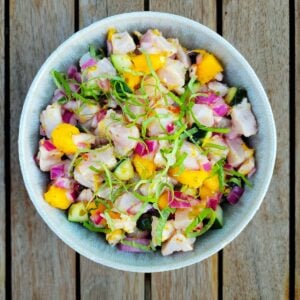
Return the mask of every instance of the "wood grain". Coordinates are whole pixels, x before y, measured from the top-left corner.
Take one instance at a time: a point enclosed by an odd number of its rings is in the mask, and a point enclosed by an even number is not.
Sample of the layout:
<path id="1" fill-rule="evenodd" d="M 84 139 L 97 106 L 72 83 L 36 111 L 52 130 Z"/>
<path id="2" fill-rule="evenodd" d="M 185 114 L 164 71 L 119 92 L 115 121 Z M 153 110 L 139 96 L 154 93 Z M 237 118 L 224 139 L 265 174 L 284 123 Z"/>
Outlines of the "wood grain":
<path id="1" fill-rule="evenodd" d="M 5 151 L 4 147 L 5 143 L 5 128 L 3 120 L 4 120 L 5 99 L 4 90 L 4 53 L 5 42 L 4 41 L 4 1 L 0 0 L 0 119 L 2 123 L 0 134 L 0 299 L 4 299 L 5 295 L 5 282 L 6 284 L 5 275 L 5 259 L 6 261 L 5 252 L 5 199 L 6 201 L 5 194 Z"/>
<path id="2" fill-rule="evenodd" d="M 253 0 L 246 1 L 226 0 L 223 3 L 223 36 L 239 49 L 253 67 L 263 84 L 269 97 L 277 125 L 278 150 L 274 174 L 269 191 L 258 213 L 242 234 L 224 250 L 224 267 L 223 279 L 224 287 L 223 291 L 224 299 L 288 299 L 289 293 L 289 149 L 289 37 L 289 6 L 288 1 L 272 0 L 263 1 Z"/>
<path id="3" fill-rule="evenodd" d="M 136 273 L 128 273 L 111 269 L 92 262 L 84 257 L 80 257 L 81 277 L 81 295 L 82 299 L 144 299 L 144 275 Z M 140 0 L 128 1 L 130 0 L 122 1 L 113 0 L 107 1 L 94 1 L 80 1 L 79 22 L 81 27 L 87 26 L 93 22 L 110 15 L 112 15 L 124 12 L 143 10 L 144 6 L 144 1 Z"/>
<path id="4" fill-rule="evenodd" d="M 152 274 L 152 299 L 217 299 L 218 287 L 218 280 L 217 276 L 218 264 L 218 258 L 216 254 L 215 256 L 200 263 L 180 270 Z M 200 22 L 216 31 L 216 1 L 171 0 L 167 1 L 154 0 L 150 0 L 150 10 L 164 11 L 185 16 Z"/>
<path id="5" fill-rule="evenodd" d="M 24 188 L 18 162 L 17 143 L 19 117 L 25 95 L 35 74 L 48 55 L 73 32 L 74 28 L 74 6 L 72 0 L 58 1 L 53 2 L 33 0 L 24 1 L 20 0 L 10 1 L 10 98 L 11 108 L 10 112 L 11 144 L 10 154 L 11 160 L 11 193 L 10 197 L 11 205 L 12 249 L 12 293 L 13 299 L 75 299 L 75 255 L 73 251 L 59 240 L 49 229 L 38 215 L 28 197 Z"/>
<path id="6" fill-rule="evenodd" d="M 295 17 L 296 25 L 295 23 L 296 32 L 295 43 L 296 47 L 295 51 L 296 57 L 296 65 L 295 63 L 296 71 L 296 81 L 295 79 L 296 87 L 295 93 L 296 97 L 296 119 L 295 117 L 296 123 L 295 135 L 296 141 L 296 158 L 295 162 L 296 178 L 295 193 L 296 209 L 295 214 L 296 218 L 295 235 L 296 241 L 296 245 L 295 249 L 296 253 L 295 283 L 295 291 L 296 299 L 300 299 L 300 177 L 299 173 L 300 161 L 300 0 L 296 0 L 296 5 Z"/>

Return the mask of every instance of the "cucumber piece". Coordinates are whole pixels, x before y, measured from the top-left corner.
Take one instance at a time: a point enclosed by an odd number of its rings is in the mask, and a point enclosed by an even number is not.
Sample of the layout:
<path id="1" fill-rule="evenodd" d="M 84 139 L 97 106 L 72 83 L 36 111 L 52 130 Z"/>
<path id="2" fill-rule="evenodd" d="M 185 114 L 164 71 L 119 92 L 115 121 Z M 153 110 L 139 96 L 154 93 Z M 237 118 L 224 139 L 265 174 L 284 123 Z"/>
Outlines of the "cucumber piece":
<path id="1" fill-rule="evenodd" d="M 247 98 L 247 92 L 245 88 L 235 87 L 231 87 L 228 92 L 225 98 L 226 103 L 230 104 L 232 106 L 236 105 L 242 102 L 243 98 Z"/>
<path id="2" fill-rule="evenodd" d="M 223 211 L 220 205 L 218 205 L 216 211 L 215 210 L 216 216 L 215 221 L 213 227 L 215 229 L 219 229 L 223 227 L 224 223 L 223 215 Z"/>
<path id="3" fill-rule="evenodd" d="M 235 96 L 237 91 L 237 87 L 232 87 L 230 88 L 229 88 L 228 92 L 225 98 L 225 102 L 228 104 L 230 104 L 233 99 Z"/>
<path id="4" fill-rule="evenodd" d="M 188 187 L 190 186 L 184 185 L 183 185 L 180 190 L 181 192 L 185 193 L 185 194 L 190 196 L 197 197 L 198 193 L 198 189 L 192 188 Z"/>
<path id="5" fill-rule="evenodd" d="M 124 55 L 118 54 L 113 54 L 112 53 L 111 58 L 112 63 L 117 70 L 117 71 L 122 72 L 132 67 L 132 63 L 129 56 L 125 54 Z"/>
<path id="6" fill-rule="evenodd" d="M 74 222 L 78 222 L 82 223 L 83 222 L 88 221 L 88 213 L 86 209 L 85 204 L 82 202 L 78 202 L 71 205 L 68 212 L 68 220 Z"/>
<path id="7" fill-rule="evenodd" d="M 117 167 L 114 172 L 115 176 L 119 179 L 125 181 L 132 179 L 134 176 L 134 170 L 130 159 L 126 159 L 120 163 Z"/>

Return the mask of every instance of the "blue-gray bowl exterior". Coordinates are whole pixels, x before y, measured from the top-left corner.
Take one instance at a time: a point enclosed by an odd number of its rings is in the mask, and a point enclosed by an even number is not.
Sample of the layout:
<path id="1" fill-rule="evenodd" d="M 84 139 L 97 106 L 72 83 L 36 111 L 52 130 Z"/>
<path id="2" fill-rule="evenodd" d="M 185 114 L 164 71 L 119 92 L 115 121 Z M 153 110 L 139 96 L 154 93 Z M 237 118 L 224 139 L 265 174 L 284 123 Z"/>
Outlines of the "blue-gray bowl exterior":
<path id="1" fill-rule="evenodd" d="M 68 245 L 82 255 L 98 263 L 114 268 L 128 271 L 143 272 L 156 272 L 176 269 L 196 263 L 214 254 L 224 247 L 242 231 L 257 211 L 267 191 L 272 176 L 276 153 L 276 129 L 270 105 L 264 89 L 254 71 L 238 51 L 217 33 L 198 23 L 183 17 L 164 13 L 150 12 L 136 12 L 113 16 L 95 23 L 73 35 L 54 51 L 41 68 L 35 78 L 30 88 L 25 101 L 20 121 L 19 144 L 19 158 L 24 181 L 31 200 L 42 218 L 55 233 Z M 52 207 L 44 201 L 43 194 L 49 181 L 48 174 L 43 174 L 35 164 L 34 157 L 37 151 L 39 135 L 39 116 L 41 112 L 49 103 L 55 88 L 49 72 L 54 69 L 65 71 L 70 64 L 76 63 L 87 50 L 88 44 L 93 43 L 100 46 L 104 46 L 107 30 L 111 27 L 117 27 L 119 31 L 126 30 L 130 32 L 136 30 L 143 32 L 149 28 L 158 28 L 166 37 L 176 37 L 187 49 L 205 48 L 215 54 L 222 63 L 225 69 L 225 80 L 234 86 L 242 86 L 246 88 L 259 126 L 259 133 L 251 139 L 251 144 L 256 150 L 257 171 L 253 178 L 254 188 L 246 190 L 240 202 L 234 206 L 225 206 L 224 211 L 225 226 L 219 230 L 212 230 L 197 240 L 194 251 L 163 257 L 159 252 L 146 254 L 135 254 L 121 252 L 107 244 L 102 236 L 90 232 L 81 226 L 67 221 L 65 212 Z"/>

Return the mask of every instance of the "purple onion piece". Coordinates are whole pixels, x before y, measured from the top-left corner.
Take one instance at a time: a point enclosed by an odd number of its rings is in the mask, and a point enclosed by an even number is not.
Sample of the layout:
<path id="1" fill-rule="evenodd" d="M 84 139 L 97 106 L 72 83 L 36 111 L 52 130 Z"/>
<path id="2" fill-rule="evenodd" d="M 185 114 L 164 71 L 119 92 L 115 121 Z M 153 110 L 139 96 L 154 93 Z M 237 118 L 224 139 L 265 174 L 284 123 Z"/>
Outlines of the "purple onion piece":
<path id="1" fill-rule="evenodd" d="M 119 250 L 126 252 L 137 253 L 144 253 L 148 251 L 146 251 L 132 246 L 121 244 L 123 243 L 119 243 L 117 246 Z M 124 240 L 128 241 L 132 241 L 139 244 L 143 245 L 148 246 L 150 245 L 150 241 L 149 239 L 135 238 L 127 238 Z"/>
<path id="2" fill-rule="evenodd" d="M 243 188 L 238 186 L 234 186 L 230 192 L 227 197 L 227 201 L 231 204 L 233 205 L 237 203 L 243 194 L 244 193 L 244 189 Z"/>

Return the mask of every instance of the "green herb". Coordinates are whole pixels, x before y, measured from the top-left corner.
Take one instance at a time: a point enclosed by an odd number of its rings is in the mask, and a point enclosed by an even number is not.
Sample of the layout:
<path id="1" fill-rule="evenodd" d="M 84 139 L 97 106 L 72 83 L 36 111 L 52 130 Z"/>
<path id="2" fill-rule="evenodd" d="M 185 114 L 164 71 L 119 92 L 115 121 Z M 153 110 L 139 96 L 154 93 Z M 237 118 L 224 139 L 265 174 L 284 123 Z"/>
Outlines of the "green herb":
<path id="1" fill-rule="evenodd" d="M 51 71 L 51 74 L 55 83 L 58 88 L 63 88 L 64 91 L 67 97 L 70 98 L 71 96 L 71 90 L 69 84 L 68 84 L 64 74 L 59 72 L 55 70 Z"/>
<path id="2" fill-rule="evenodd" d="M 89 221 L 84 221 L 83 224 L 84 227 L 93 232 L 97 232 L 106 233 L 110 232 L 110 230 L 106 228 L 101 228 L 96 226 L 92 223 Z"/>
<path id="3" fill-rule="evenodd" d="M 253 187 L 253 185 L 246 177 L 246 176 L 237 171 L 233 170 L 226 170 L 226 173 L 237 177 L 240 178 L 241 178 L 241 181 L 242 179 L 244 183 L 249 187 Z"/>
<path id="4" fill-rule="evenodd" d="M 169 216 L 169 215 L 175 210 L 168 207 L 165 207 L 160 213 L 160 217 L 157 226 L 155 234 L 155 240 L 157 245 L 160 246 L 161 246 L 162 240 L 162 236 L 163 230 L 165 226 Z"/>
<path id="5" fill-rule="evenodd" d="M 209 230 L 214 223 L 215 221 L 216 215 L 214 210 L 210 208 L 204 208 L 200 213 L 188 226 L 185 231 L 186 236 L 189 238 L 196 237 L 200 236 Z M 194 231 L 199 224 L 205 220 L 203 219 L 209 219 L 209 222 L 202 227 L 203 228 L 197 231 Z"/>

